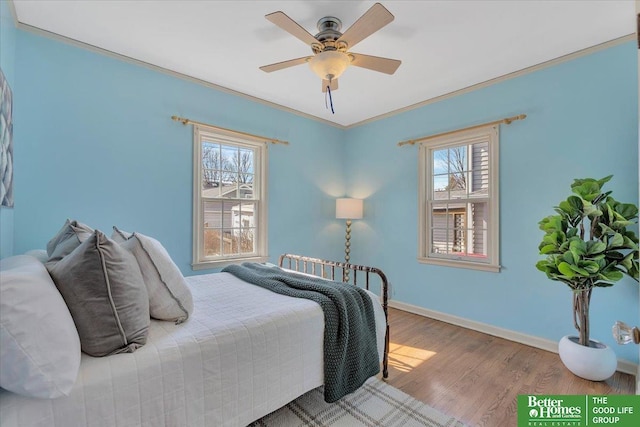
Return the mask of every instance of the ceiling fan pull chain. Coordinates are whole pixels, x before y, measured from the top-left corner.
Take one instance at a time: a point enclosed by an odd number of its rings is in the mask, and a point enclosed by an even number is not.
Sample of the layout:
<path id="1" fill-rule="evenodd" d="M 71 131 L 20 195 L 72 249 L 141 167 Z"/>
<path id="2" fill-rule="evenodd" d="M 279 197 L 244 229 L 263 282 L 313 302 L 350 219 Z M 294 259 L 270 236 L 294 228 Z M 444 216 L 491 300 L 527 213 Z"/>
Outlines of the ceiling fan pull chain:
<path id="1" fill-rule="evenodd" d="M 325 91 L 325 109 L 329 109 L 328 102 L 328 93 L 327 93 L 329 89 L 328 85 L 327 87 L 327 91 Z"/>
<path id="2" fill-rule="evenodd" d="M 333 105 L 332 100 L 332 98 L 330 86 L 329 84 L 327 87 L 327 92 L 329 99 L 329 101 L 331 109 L 332 114 L 335 114 Z M 326 95 L 325 97 L 325 102 L 326 100 Z"/>

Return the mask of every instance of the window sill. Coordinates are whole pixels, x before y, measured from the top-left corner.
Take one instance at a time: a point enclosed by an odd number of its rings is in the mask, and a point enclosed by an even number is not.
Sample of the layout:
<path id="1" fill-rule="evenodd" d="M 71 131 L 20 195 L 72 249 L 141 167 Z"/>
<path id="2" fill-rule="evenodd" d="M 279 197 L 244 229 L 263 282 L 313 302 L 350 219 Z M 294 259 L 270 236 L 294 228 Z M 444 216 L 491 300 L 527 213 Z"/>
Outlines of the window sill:
<path id="1" fill-rule="evenodd" d="M 493 272 L 499 273 L 502 266 L 498 265 L 479 263 L 467 261 L 459 260 L 454 260 L 439 258 L 433 258 L 417 257 L 418 261 L 423 264 L 427 264 L 443 266 L 450 267 L 471 269 L 475 270 Z"/>
<path id="2" fill-rule="evenodd" d="M 200 270 L 215 269 L 219 269 L 224 267 L 228 265 L 236 264 L 240 264 L 244 262 L 250 262 L 263 263 L 268 261 L 268 256 L 253 256 L 255 257 L 239 258 L 234 258 L 215 260 L 197 262 L 193 262 L 191 265 L 194 271 Z"/>

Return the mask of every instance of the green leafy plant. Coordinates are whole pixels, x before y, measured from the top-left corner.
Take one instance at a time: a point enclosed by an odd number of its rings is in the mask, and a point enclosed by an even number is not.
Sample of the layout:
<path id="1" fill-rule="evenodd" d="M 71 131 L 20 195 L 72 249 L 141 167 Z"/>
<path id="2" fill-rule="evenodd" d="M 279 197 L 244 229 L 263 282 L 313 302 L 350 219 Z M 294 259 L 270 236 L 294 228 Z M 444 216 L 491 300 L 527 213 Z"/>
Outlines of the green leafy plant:
<path id="1" fill-rule="evenodd" d="M 638 214 L 638 207 L 632 204 L 618 202 L 610 196 L 611 191 L 603 192 L 601 187 L 613 177 L 611 175 L 599 180 L 589 178 L 583 179 L 575 179 L 571 187 L 573 194 L 554 208 L 558 215 L 547 216 L 539 222 L 539 227 L 545 234 L 539 246 L 540 254 L 547 257 L 537 262 L 536 267 L 545 273 L 549 279 L 562 282 L 569 286 L 573 292 L 573 308 L 574 324 L 579 333 L 579 344 L 590 346 L 589 333 L 589 306 L 593 287 L 609 287 L 626 275 L 639 281 L 638 244 L 638 236 L 630 228 L 637 224 Z"/>

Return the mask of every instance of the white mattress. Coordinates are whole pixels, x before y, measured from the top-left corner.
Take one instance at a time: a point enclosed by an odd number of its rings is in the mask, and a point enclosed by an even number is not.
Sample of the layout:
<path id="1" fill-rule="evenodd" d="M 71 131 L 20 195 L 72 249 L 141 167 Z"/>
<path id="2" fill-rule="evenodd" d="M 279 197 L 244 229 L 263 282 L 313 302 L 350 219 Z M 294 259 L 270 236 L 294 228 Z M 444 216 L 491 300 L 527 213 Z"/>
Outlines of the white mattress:
<path id="1" fill-rule="evenodd" d="M 178 325 L 169 322 L 152 320 L 147 344 L 132 354 L 122 354 L 96 358 L 83 354 L 78 380 L 69 396 L 52 400 L 23 397 L 0 389 L 0 427 L 21 426 L 65 427 L 82 426 L 110 427 L 133 426 L 245 426 L 323 383 L 323 315 L 319 305 L 308 300 L 283 296 L 244 282 L 227 273 L 187 277 L 194 299 L 194 313 L 188 322 Z M 384 348 L 385 318 L 377 297 L 372 294 L 376 311 L 378 346 L 381 359 Z"/>

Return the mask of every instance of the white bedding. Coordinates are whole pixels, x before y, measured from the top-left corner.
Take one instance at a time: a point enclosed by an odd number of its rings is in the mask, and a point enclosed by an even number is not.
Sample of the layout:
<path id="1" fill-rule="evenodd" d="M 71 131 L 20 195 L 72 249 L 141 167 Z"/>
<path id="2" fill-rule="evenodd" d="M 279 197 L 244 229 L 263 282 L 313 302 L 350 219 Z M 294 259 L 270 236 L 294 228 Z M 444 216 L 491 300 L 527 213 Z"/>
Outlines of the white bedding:
<path id="1" fill-rule="evenodd" d="M 299 396 L 323 383 L 323 313 L 317 304 L 308 300 L 286 297 L 246 283 L 227 273 L 187 277 L 194 301 L 194 312 L 189 321 L 178 326 L 170 322 L 152 320 L 147 344 L 132 354 L 120 354 L 96 359 L 83 353 L 78 380 L 69 396 L 50 400 L 23 397 L 0 389 L 0 427 L 21 426 L 65 427 L 82 426 L 120 427 L 125 426 L 244 426 L 282 406 Z M 384 350 L 385 318 L 377 297 L 371 293 L 376 314 L 378 349 L 381 358 Z"/>

